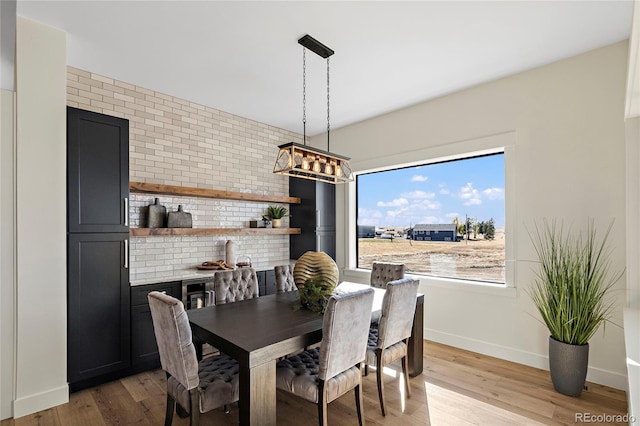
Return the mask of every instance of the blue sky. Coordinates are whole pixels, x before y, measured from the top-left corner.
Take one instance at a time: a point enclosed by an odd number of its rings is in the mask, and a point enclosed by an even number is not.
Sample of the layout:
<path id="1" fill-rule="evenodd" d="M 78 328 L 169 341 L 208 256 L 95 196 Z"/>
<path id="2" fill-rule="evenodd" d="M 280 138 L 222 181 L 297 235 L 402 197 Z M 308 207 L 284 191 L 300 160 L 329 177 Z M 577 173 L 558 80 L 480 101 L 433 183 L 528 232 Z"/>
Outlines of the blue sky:
<path id="1" fill-rule="evenodd" d="M 358 176 L 358 225 L 391 226 L 408 226 L 420 223 L 451 223 L 456 215 L 463 224 L 465 214 L 482 222 L 494 217 L 496 227 L 504 226 L 504 154 L 488 156 L 368 174 Z"/>

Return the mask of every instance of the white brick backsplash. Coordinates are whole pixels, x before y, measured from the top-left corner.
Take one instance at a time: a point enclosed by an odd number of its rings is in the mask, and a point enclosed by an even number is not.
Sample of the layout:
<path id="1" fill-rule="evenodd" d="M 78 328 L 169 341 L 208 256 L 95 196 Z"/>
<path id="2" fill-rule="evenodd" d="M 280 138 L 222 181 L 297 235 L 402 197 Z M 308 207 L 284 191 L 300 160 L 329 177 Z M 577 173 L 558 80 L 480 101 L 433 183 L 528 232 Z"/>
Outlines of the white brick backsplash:
<path id="1" fill-rule="evenodd" d="M 288 195 L 288 178 L 272 173 L 278 144 L 301 139 L 301 135 L 185 100 L 68 66 L 67 105 L 128 119 L 130 123 L 130 180 L 142 182 L 277 195 Z M 249 255 L 257 268 L 289 258 L 289 235 L 257 235 L 253 236 L 177 236 L 131 237 L 130 244 L 131 279 L 151 279 L 192 270 L 203 261 L 224 259 L 227 238 L 235 241 L 235 255 Z M 248 202 L 203 198 L 157 195 L 168 211 L 176 211 L 179 204 L 187 212 L 192 213 L 193 227 L 249 227 L 249 221 L 261 218 L 270 203 Z M 154 202 L 155 195 L 131 193 L 130 222 L 132 227 L 146 227 L 146 206 Z M 289 226 L 286 217 L 282 226 Z"/>

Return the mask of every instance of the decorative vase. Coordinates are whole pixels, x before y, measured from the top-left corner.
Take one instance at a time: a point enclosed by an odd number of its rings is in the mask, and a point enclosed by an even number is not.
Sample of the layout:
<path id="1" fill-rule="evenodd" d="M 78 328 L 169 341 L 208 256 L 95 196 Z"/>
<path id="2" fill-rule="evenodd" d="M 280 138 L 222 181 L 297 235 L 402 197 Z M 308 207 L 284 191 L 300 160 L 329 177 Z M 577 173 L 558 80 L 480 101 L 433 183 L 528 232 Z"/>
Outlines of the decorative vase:
<path id="1" fill-rule="evenodd" d="M 318 281 L 328 290 L 332 293 L 338 283 L 339 273 L 337 265 L 332 258 L 323 252 L 307 251 L 296 261 L 293 274 L 295 283 L 297 287 L 304 287 L 305 282 L 309 279 L 313 279 Z"/>
<path id="2" fill-rule="evenodd" d="M 166 207 L 160 204 L 159 203 L 159 198 L 155 198 L 154 203 L 148 206 L 147 210 L 147 226 L 150 228 L 161 228 L 165 226 L 166 214 Z"/>
<path id="3" fill-rule="evenodd" d="M 168 212 L 167 225 L 168 228 L 192 228 L 192 217 L 191 213 L 184 212 L 181 204 L 180 206 L 179 204 L 177 212 Z"/>
<path id="4" fill-rule="evenodd" d="M 549 357 L 550 373 L 553 385 L 556 391 L 565 395 L 572 396 L 580 396 L 585 384 L 587 374 L 589 347 L 588 343 L 584 345 L 574 345 L 561 342 L 549 336 Z"/>
<path id="5" fill-rule="evenodd" d="M 227 240 L 225 246 L 225 259 L 227 264 L 230 265 L 234 265 L 234 263 L 236 259 L 235 252 L 235 245 L 234 241 L 230 240 Z"/>
<path id="6" fill-rule="evenodd" d="M 279 228 L 281 227 L 282 219 L 271 219 L 272 224 L 272 228 Z"/>

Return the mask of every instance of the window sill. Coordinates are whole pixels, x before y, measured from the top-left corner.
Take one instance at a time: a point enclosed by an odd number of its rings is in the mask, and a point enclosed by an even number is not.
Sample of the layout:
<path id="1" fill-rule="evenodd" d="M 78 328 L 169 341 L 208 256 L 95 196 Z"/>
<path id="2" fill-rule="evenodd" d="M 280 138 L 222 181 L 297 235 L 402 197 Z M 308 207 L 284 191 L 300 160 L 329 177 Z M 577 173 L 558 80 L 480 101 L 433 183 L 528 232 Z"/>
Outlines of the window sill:
<path id="1" fill-rule="evenodd" d="M 446 278 L 434 277 L 419 275 L 406 274 L 407 277 L 418 279 L 422 288 L 443 288 L 455 291 L 460 291 L 490 295 L 501 297 L 514 298 L 518 295 L 515 287 L 511 287 L 501 284 L 491 284 L 475 281 Z M 370 270 L 366 269 L 359 269 L 347 269 L 343 270 L 343 280 L 364 283 L 368 283 L 370 279 Z"/>

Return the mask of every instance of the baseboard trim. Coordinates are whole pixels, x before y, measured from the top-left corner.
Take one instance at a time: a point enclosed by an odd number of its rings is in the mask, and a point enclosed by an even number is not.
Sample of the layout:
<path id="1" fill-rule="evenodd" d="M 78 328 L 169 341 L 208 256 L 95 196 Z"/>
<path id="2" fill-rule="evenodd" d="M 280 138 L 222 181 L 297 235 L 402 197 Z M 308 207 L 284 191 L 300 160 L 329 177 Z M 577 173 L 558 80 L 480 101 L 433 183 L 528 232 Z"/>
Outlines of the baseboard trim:
<path id="1" fill-rule="evenodd" d="M 436 342 L 482 354 L 529 366 L 545 370 L 549 369 L 548 357 L 546 356 L 517 349 L 487 342 L 425 328 L 424 333 L 424 338 Z M 628 384 L 626 375 L 598 368 L 588 367 L 587 381 L 611 387 L 617 389 L 627 391 Z"/>
<path id="2" fill-rule="evenodd" d="M 69 392 L 68 385 L 66 385 L 40 393 L 16 399 L 13 403 L 13 415 L 16 419 L 36 412 L 48 409 L 52 407 L 66 403 L 69 401 Z"/>

